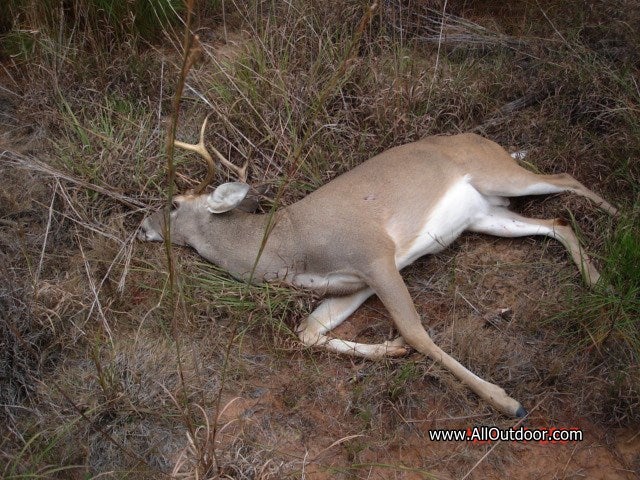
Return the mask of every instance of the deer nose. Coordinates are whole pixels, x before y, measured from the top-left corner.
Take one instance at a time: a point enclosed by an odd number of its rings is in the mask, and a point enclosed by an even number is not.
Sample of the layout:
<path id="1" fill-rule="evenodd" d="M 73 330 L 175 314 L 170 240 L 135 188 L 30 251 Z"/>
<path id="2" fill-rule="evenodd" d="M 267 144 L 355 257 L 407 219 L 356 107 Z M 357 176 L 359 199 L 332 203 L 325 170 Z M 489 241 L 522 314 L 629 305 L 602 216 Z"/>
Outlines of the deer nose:
<path id="1" fill-rule="evenodd" d="M 140 228 L 137 234 L 137 239 L 140 241 L 147 241 L 147 233 L 144 228 L 145 227 L 140 227 Z"/>
<path id="2" fill-rule="evenodd" d="M 150 227 L 148 220 L 146 217 L 140 226 L 137 235 L 137 239 L 140 241 L 151 241 L 153 238 L 153 231 Z"/>
<path id="3" fill-rule="evenodd" d="M 141 241 L 163 241 L 163 239 L 162 235 L 152 230 L 149 231 L 142 227 L 141 228 L 137 235 L 137 239 Z"/>
<path id="4" fill-rule="evenodd" d="M 137 234 L 137 239 L 141 241 L 163 241 L 163 237 L 161 233 L 157 232 L 155 228 L 152 225 L 147 217 L 142 223 Z"/>

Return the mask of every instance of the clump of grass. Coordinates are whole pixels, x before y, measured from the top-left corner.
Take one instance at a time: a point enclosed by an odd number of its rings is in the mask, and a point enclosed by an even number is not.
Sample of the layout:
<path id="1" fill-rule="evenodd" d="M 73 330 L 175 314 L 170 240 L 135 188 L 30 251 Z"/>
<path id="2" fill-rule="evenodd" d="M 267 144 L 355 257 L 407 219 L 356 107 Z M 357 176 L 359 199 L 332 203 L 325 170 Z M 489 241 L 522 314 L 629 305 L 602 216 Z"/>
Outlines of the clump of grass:
<path id="1" fill-rule="evenodd" d="M 292 316 L 297 317 L 300 313 L 299 308 L 309 309 L 303 305 L 310 302 L 309 296 L 303 292 L 299 292 L 282 286 L 272 285 L 259 286 L 249 285 L 231 278 L 223 271 L 213 265 L 200 262 L 195 262 L 184 274 L 189 290 L 184 292 L 193 304 L 205 306 L 212 305 L 229 315 L 247 318 L 256 318 L 255 323 L 261 327 L 261 334 L 266 334 L 265 328 L 273 333 L 281 331 L 283 327 L 293 327 Z M 245 322 L 241 327 L 241 331 L 256 326 Z"/>
<path id="2" fill-rule="evenodd" d="M 584 292 L 569 299 L 565 310 L 550 318 L 550 322 L 560 325 L 571 349 L 578 354 L 588 353 L 599 366 L 609 386 L 608 391 L 602 400 L 605 417 L 617 423 L 640 420 L 640 368 L 640 273 L 640 226 L 638 222 L 638 213 L 620 220 L 606 240 L 604 245 L 602 278 L 596 289 Z"/>
<path id="3" fill-rule="evenodd" d="M 123 0 L 74 0 L 70 2 L 63 2 L 59 0 L 42 0 L 35 2 L 20 0 L 9 0 L 3 3 L 2 12 L 8 14 L 5 18 L 13 18 L 13 28 L 54 37 L 61 35 L 65 37 L 74 34 L 96 53 L 103 54 L 119 44 L 128 41 L 150 40 L 162 33 L 177 17 L 184 7 L 182 0 L 156 0 L 152 1 L 140 0 L 129 1 Z M 3 21 L 3 29 L 9 30 L 9 22 Z"/>

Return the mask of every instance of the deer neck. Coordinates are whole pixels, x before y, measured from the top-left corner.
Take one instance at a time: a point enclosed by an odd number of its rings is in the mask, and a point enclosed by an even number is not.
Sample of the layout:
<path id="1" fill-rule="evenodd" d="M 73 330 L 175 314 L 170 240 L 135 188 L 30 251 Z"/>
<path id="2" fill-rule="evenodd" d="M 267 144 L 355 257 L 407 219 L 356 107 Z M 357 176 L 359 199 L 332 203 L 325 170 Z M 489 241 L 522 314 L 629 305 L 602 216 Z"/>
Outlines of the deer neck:
<path id="1" fill-rule="evenodd" d="M 196 249 L 201 256 L 221 267 L 237 278 L 258 283 L 278 277 L 278 272 L 285 271 L 289 268 L 285 257 L 277 252 L 286 252 L 289 245 L 285 245 L 289 237 L 286 233 L 290 224 L 287 213 L 282 209 L 272 216 L 268 214 L 254 214 L 235 210 L 221 215 L 211 215 L 202 222 L 189 244 Z"/>

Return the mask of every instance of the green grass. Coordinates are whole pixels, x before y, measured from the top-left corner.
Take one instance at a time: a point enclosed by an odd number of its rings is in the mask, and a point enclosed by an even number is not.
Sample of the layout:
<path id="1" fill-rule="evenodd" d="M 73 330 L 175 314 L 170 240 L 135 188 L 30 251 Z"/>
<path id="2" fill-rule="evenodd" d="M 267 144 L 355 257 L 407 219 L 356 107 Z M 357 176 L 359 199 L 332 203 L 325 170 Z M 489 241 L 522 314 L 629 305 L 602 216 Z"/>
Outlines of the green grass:
<path id="1" fill-rule="evenodd" d="M 2 468 L 2 478 L 9 480 L 28 479 L 53 478 L 77 470 L 81 466 L 73 465 L 59 464 L 56 452 L 65 447 L 64 443 L 69 434 L 82 419 L 78 417 L 67 424 L 59 425 L 53 435 L 45 430 L 30 434 L 22 439 L 23 443 L 18 447 L 20 448 L 10 460 Z"/>
<path id="2" fill-rule="evenodd" d="M 66 171 L 96 185 L 117 185 L 134 196 L 143 193 L 150 196 L 159 196 L 163 190 L 163 172 L 157 170 L 162 161 L 156 149 L 162 141 L 159 132 L 154 131 L 155 114 L 149 111 L 146 103 L 135 102 L 121 95 L 116 93 L 100 98 L 66 98 L 62 95 L 56 100 L 57 115 L 62 123 L 62 131 L 55 137 L 51 139 L 56 159 L 53 163 L 60 166 Z M 180 164 L 185 158 L 181 157 L 176 163 Z"/>
<path id="3" fill-rule="evenodd" d="M 116 44 L 132 41 L 138 42 L 156 38 L 174 23 L 185 7 L 181 0 L 76 0 L 64 3 L 58 0 L 42 0 L 35 2 L 20 0 L 9 0 L 2 5 L 3 19 L 12 18 L 14 22 L 4 22 L 3 26 L 5 30 L 29 31 L 36 35 L 47 35 L 60 38 L 64 36 L 75 35 L 96 53 L 111 50 Z"/>
<path id="4" fill-rule="evenodd" d="M 577 346 L 594 348 L 601 352 L 603 347 L 609 342 L 633 353 L 636 361 L 640 361 L 640 267 L 640 230 L 637 215 L 635 220 L 627 218 L 622 220 L 613 231 L 605 243 L 605 250 L 602 260 L 604 264 L 602 283 L 593 291 L 587 292 L 576 300 L 570 302 L 573 307 L 567 310 L 564 314 L 580 326 L 578 331 L 583 336 Z M 616 348 L 606 349 L 615 352 Z"/>
<path id="5" fill-rule="evenodd" d="M 555 325 L 561 333 L 568 350 L 581 358 L 589 358 L 607 380 L 610 400 L 599 408 L 604 408 L 608 417 L 617 422 L 623 423 L 634 416 L 640 406 L 640 305 L 640 226 L 637 212 L 622 218 L 607 236 L 600 261 L 604 265 L 601 280 L 595 289 L 571 294 L 563 310 L 547 320 L 549 325 Z"/>
<path id="6" fill-rule="evenodd" d="M 552 320 L 562 320 L 566 327 L 579 337 L 578 342 L 574 344 L 577 349 L 592 348 L 602 353 L 608 342 L 618 347 L 605 349 L 612 353 L 626 351 L 633 354 L 637 362 L 640 358 L 640 227 L 636 213 L 635 216 L 622 218 L 607 237 L 605 242 L 604 251 L 600 260 L 604 265 L 601 280 L 596 288 L 582 293 L 579 297 L 570 299 L 567 304 L 571 306 Z"/>

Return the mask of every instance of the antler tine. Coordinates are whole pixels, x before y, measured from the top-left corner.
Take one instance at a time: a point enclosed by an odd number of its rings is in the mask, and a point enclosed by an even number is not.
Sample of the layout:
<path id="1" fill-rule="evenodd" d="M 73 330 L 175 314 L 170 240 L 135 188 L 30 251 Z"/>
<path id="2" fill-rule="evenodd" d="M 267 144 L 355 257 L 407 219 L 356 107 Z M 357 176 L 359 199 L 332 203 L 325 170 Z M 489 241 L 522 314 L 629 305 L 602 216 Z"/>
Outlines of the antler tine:
<path id="1" fill-rule="evenodd" d="M 215 149 L 215 153 L 218 155 L 221 162 L 225 166 L 236 173 L 240 181 L 246 183 L 247 176 L 248 160 L 245 161 L 242 167 L 238 167 L 227 160 L 220 154 Z"/>
<path id="2" fill-rule="evenodd" d="M 196 194 L 200 193 L 210 184 L 214 177 L 215 173 L 215 163 L 211 155 L 207 149 L 204 142 L 204 135 L 209 116 L 207 116 L 201 126 L 199 142 L 196 144 L 190 144 L 175 140 L 174 145 L 199 154 L 204 158 L 207 163 L 208 168 L 206 176 L 194 190 Z M 237 174 L 238 178 L 241 182 L 246 182 L 247 175 L 248 159 L 242 167 L 238 167 L 225 158 L 216 148 L 210 147 L 213 152 L 220 162 L 223 165 Z"/>
<path id="3" fill-rule="evenodd" d="M 242 167 L 238 167 L 225 158 L 218 150 L 213 147 L 211 147 L 214 153 L 218 158 L 221 164 L 228 168 L 231 171 L 235 172 L 241 182 L 246 182 L 247 175 L 246 172 L 248 165 L 248 159 Z"/>
<path id="4" fill-rule="evenodd" d="M 207 173 L 205 177 L 193 191 L 197 194 L 201 193 L 213 180 L 215 173 L 215 163 L 209 152 L 208 152 L 204 143 L 204 135 L 209 115 L 204 120 L 201 128 L 199 142 L 196 144 L 191 144 L 175 140 L 174 143 L 175 146 L 181 148 L 197 153 L 203 157 L 207 164 Z"/>

